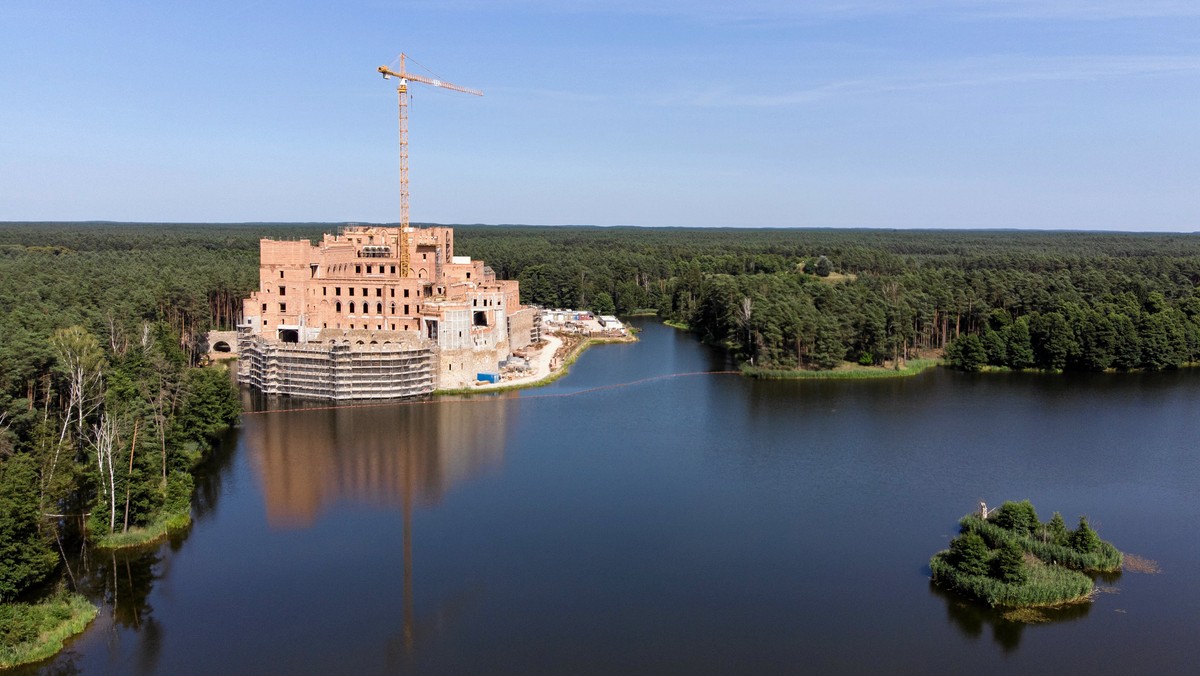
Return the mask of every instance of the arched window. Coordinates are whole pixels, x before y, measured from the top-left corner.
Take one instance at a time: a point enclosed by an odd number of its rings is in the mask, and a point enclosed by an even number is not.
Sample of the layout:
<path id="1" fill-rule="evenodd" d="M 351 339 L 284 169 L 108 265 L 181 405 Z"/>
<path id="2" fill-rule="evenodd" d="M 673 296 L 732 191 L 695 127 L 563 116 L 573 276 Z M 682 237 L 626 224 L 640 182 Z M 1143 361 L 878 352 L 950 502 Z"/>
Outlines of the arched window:
<path id="1" fill-rule="evenodd" d="M 340 301 L 339 300 L 336 304 L 336 312 L 341 313 L 342 311 L 342 305 Z"/>
<path id="2" fill-rule="evenodd" d="M 383 313 L 383 307 L 382 303 L 377 303 L 376 310 L 376 314 L 378 315 L 382 315 Z"/>
<path id="3" fill-rule="evenodd" d="M 349 313 L 354 315 L 355 311 L 355 303 L 350 301 L 349 306 Z"/>
<path id="4" fill-rule="evenodd" d="M 390 305 L 390 313 L 391 315 L 395 315 L 396 309 L 396 305 L 393 301 Z"/>

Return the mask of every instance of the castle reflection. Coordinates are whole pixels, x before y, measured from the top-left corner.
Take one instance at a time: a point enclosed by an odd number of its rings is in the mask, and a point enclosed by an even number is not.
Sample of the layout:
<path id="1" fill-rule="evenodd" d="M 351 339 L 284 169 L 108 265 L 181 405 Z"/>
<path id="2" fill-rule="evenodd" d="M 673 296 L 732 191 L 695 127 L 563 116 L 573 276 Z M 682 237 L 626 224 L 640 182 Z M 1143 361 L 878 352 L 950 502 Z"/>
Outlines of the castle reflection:
<path id="1" fill-rule="evenodd" d="M 453 485 L 502 462 L 508 415 L 518 399 L 513 395 L 480 399 L 446 400 L 389 405 L 267 412 L 244 416 L 243 440 L 264 490 L 268 523 L 273 527 L 296 528 L 311 525 L 324 509 L 341 502 L 407 509 L 414 505 L 435 504 Z"/>

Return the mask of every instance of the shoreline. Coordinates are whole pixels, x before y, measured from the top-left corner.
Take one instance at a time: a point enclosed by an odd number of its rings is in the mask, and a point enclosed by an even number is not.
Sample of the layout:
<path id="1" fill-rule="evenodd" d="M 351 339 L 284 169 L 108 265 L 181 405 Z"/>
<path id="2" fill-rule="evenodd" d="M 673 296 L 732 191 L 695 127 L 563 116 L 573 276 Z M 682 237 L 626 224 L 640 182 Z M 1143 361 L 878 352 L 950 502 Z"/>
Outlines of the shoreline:
<path id="1" fill-rule="evenodd" d="M 745 366 L 741 367 L 742 376 L 767 380 L 832 380 L 879 379 L 915 376 L 927 370 L 938 367 L 942 364 L 942 360 L 935 358 L 916 358 L 907 360 L 906 365 L 900 370 L 882 366 L 867 367 L 856 365 L 850 367 L 811 371 L 805 370 L 779 370 Z"/>
<path id="2" fill-rule="evenodd" d="M 831 380 L 876 379 L 913 376 L 941 365 L 944 361 L 939 358 L 915 358 L 906 360 L 904 368 L 898 370 L 884 366 L 864 366 L 844 361 L 842 366 L 827 370 L 773 369 L 756 367 L 743 364 L 738 367 L 744 377 L 768 380 Z M 663 319 L 662 324 L 677 330 L 690 332 L 690 326 L 686 323 Z"/>
<path id="3" fill-rule="evenodd" d="M 156 544 L 176 533 L 187 530 L 192 524 L 190 505 L 186 511 L 168 513 L 164 514 L 147 526 L 130 528 L 127 532 L 110 534 L 97 537 L 93 542 L 94 547 L 107 551 L 113 551 L 125 549 L 131 549 Z"/>
<path id="4" fill-rule="evenodd" d="M 564 355 L 560 364 L 553 366 L 554 358 L 564 341 L 558 334 L 549 334 L 534 361 L 538 364 L 534 374 L 509 381 L 466 388 L 460 388 L 434 391 L 433 396 L 449 396 L 499 393 L 538 387 L 552 383 L 568 374 L 571 366 L 590 346 L 605 344 L 635 343 L 639 340 L 633 333 L 624 337 L 600 337 L 590 336 L 581 340 Z"/>
<path id="5" fill-rule="evenodd" d="M 67 641 L 82 634 L 90 625 L 98 614 L 99 609 L 80 593 L 56 595 L 37 604 L 5 604 L 10 612 L 23 611 L 20 618 L 27 619 L 31 615 L 36 618 L 36 636 L 30 640 L 0 646 L 0 669 L 7 669 L 51 659 L 64 649 Z M 46 620 L 65 614 L 56 624 L 45 626 Z M 5 625 L 13 619 L 5 617 Z"/>

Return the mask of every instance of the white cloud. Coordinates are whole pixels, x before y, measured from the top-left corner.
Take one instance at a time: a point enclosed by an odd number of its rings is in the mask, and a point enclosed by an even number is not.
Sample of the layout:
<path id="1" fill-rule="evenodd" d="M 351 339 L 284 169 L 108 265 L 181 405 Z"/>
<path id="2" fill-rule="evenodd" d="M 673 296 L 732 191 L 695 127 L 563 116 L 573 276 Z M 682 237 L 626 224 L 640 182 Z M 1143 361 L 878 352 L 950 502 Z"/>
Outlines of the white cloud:
<path id="1" fill-rule="evenodd" d="M 1180 57 L 1093 57 L 1038 59 L 1016 58 L 975 59 L 957 62 L 952 65 L 921 65 L 921 73 L 907 76 L 853 79 L 825 83 L 774 93 L 755 93 L 729 87 L 707 87 L 702 91 L 683 91 L 661 97 L 655 102 L 661 105 L 676 105 L 706 107 L 784 107 L 802 105 L 846 96 L 965 87 L 983 87 L 1038 82 L 1063 81 L 1094 81 L 1135 77 L 1166 76 L 1195 76 L 1200 74 L 1200 56 Z"/>

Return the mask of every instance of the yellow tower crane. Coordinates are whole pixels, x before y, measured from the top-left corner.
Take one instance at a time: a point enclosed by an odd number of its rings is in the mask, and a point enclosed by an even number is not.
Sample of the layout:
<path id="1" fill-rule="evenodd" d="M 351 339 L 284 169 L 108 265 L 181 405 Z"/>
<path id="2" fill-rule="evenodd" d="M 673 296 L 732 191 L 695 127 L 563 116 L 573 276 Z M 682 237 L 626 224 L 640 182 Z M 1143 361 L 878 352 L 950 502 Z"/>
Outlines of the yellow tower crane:
<path id="1" fill-rule="evenodd" d="M 394 71 L 386 66 L 381 66 L 376 69 L 386 79 L 393 77 L 400 79 L 397 87 L 399 111 L 399 150 L 400 154 L 399 167 L 400 197 L 400 239 L 399 243 L 401 276 L 410 275 L 408 233 L 410 229 L 409 210 L 408 145 L 408 128 L 407 119 L 408 97 L 407 84 L 411 81 L 482 97 L 483 92 L 405 71 L 406 55 L 402 52 L 399 56 L 399 71 Z"/>

